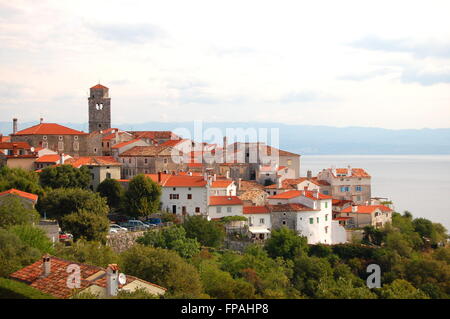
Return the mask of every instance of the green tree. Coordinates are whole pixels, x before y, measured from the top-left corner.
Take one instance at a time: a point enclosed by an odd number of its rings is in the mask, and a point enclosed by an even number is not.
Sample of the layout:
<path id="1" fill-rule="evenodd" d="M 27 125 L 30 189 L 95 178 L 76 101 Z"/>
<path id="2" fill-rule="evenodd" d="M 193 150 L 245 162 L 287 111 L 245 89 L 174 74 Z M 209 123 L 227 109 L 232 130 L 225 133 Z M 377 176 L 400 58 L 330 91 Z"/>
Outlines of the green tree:
<path id="1" fill-rule="evenodd" d="M 37 223 L 40 217 L 38 212 L 34 209 L 27 208 L 20 199 L 14 196 L 9 196 L 1 200 L 0 205 L 0 226 L 5 228 L 16 225 L 23 225 Z"/>
<path id="2" fill-rule="evenodd" d="M 40 199 L 38 203 L 37 208 L 43 216 L 44 212 L 47 217 L 59 220 L 66 215 L 76 212 L 81 209 L 84 209 L 94 214 L 105 216 L 107 216 L 109 209 L 106 203 L 106 199 L 102 198 L 99 194 L 91 192 L 92 191 L 76 188 L 69 188 L 67 189 L 59 188 L 46 192 L 45 196 Z"/>
<path id="3" fill-rule="evenodd" d="M 80 209 L 75 212 L 65 216 L 61 220 L 61 228 L 66 231 L 72 234 L 75 240 L 82 238 L 89 240 L 105 242 L 109 229 L 109 221 L 107 217 L 103 215 L 96 214 L 85 209 Z"/>
<path id="4" fill-rule="evenodd" d="M 340 278 L 335 280 L 328 278 L 324 280 L 320 280 L 315 292 L 316 298 L 327 299 L 376 299 L 377 295 L 364 286 L 355 286 L 351 280 Z"/>
<path id="5" fill-rule="evenodd" d="M 6 277 L 12 273 L 26 266 L 35 262 L 41 257 L 41 253 L 38 249 L 30 247 L 22 242 L 18 236 L 4 229 L 0 228 L 0 277 Z"/>
<path id="6" fill-rule="evenodd" d="M 80 168 L 76 168 L 71 165 L 61 165 L 57 166 L 51 166 L 44 168 L 40 174 L 40 181 L 41 185 L 45 187 L 56 188 L 79 188 L 86 189 L 89 187 L 91 180 L 91 174 L 88 168 L 84 166 Z"/>
<path id="7" fill-rule="evenodd" d="M 298 236 L 294 231 L 289 229 L 285 227 L 281 227 L 280 229 L 276 230 L 272 230 L 270 238 L 266 241 L 265 248 L 269 254 L 272 258 L 281 257 L 287 259 L 292 259 L 295 257 L 306 253 L 308 249 L 307 241 L 305 237 Z"/>
<path id="8" fill-rule="evenodd" d="M 39 183 L 39 178 L 37 173 L 19 168 L 10 168 L 6 166 L 2 166 L 0 169 L 0 192 L 8 190 L 13 188 L 30 193 L 39 195 L 39 196 L 43 194 L 43 190 Z"/>
<path id="9" fill-rule="evenodd" d="M 53 253 L 53 244 L 46 234 L 44 230 L 31 225 L 17 225 L 10 228 L 9 231 L 13 233 L 19 237 L 23 243 L 30 247 L 38 249 L 42 253 Z"/>
<path id="10" fill-rule="evenodd" d="M 293 276 L 293 282 L 296 289 L 305 294 L 311 297 L 320 297 L 319 289 L 320 291 L 319 285 L 322 281 L 331 280 L 333 279 L 333 270 L 327 260 L 322 258 L 314 257 L 303 256 L 299 256 L 294 259 Z"/>
<path id="11" fill-rule="evenodd" d="M 97 192 L 103 197 L 107 199 L 107 203 L 110 208 L 116 210 L 120 208 L 124 195 L 124 189 L 117 180 L 108 178 L 99 184 L 97 188 Z"/>
<path id="12" fill-rule="evenodd" d="M 200 251 L 200 245 L 196 239 L 186 238 L 186 233 L 184 229 L 180 226 L 174 226 L 156 230 L 149 230 L 145 232 L 143 236 L 138 238 L 137 242 L 144 245 L 174 250 L 179 253 L 181 257 L 185 258 L 189 258 L 199 253 Z"/>
<path id="13" fill-rule="evenodd" d="M 124 205 L 124 210 L 128 212 L 131 216 L 138 217 L 145 217 L 157 212 L 160 207 L 161 187 L 143 174 L 136 175 L 130 182 L 128 189 L 125 194 Z"/>
<path id="14" fill-rule="evenodd" d="M 118 263 L 119 256 L 114 252 L 110 246 L 106 246 L 100 242 L 93 241 L 79 240 L 70 246 L 60 245 L 55 246 L 55 256 L 65 259 L 81 263 L 85 263 L 91 265 L 102 267 L 106 267 L 110 264 L 114 264 Z"/>
<path id="15" fill-rule="evenodd" d="M 189 264 L 175 252 L 159 248 L 155 248 L 137 244 L 121 254 L 121 265 L 124 273 L 136 276 L 140 278 L 156 284 L 168 289 L 166 297 L 183 298 L 197 298 L 202 297 L 202 286 L 199 274 L 197 270 L 193 265 Z"/>
<path id="16" fill-rule="evenodd" d="M 221 246 L 225 237 L 225 233 L 222 225 L 214 221 L 209 221 L 205 218 L 201 216 L 191 216 L 186 218 L 185 222 L 182 225 L 186 232 L 186 236 L 189 238 L 197 239 L 202 245 L 210 247 L 217 247 Z"/>
<path id="17" fill-rule="evenodd" d="M 392 283 L 385 285 L 380 289 L 379 293 L 381 298 L 386 299 L 430 299 L 424 292 L 420 290 L 415 288 L 411 283 L 405 280 L 401 279 L 395 279 Z"/>

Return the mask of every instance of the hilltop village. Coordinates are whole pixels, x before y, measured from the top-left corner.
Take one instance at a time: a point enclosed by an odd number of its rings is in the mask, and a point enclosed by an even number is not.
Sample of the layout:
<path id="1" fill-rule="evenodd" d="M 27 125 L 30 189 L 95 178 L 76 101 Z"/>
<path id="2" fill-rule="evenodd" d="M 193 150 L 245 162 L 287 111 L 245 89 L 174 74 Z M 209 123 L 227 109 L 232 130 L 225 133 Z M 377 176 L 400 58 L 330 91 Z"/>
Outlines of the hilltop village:
<path id="1" fill-rule="evenodd" d="M 98 84 L 90 88 L 88 101 L 89 133 L 41 120 L 39 124 L 21 129 L 17 117 L 12 120 L 13 133 L 8 136 L 0 136 L 0 209 L 6 217 L 0 216 L 0 236 L 17 236 L 1 232 L 3 227 L 20 227 L 25 221 L 38 224 L 52 243 L 41 252 L 55 252 L 55 242 L 68 243 L 57 256 L 45 255 L 30 265 L 27 259 L 0 273 L 0 277 L 7 276 L 57 298 L 73 298 L 73 289 L 61 281 L 75 262 L 82 275 L 81 291 L 103 297 L 113 297 L 122 292 L 143 290 L 145 294 L 158 295 L 181 293 L 165 280 L 134 268 L 138 259 L 143 256 L 136 243 L 175 250 L 183 258 L 191 258 L 203 248 L 221 248 L 240 254 L 253 245 L 267 249 L 274 258 L 281 255 L 269 251 L 286 249 L 276 242 L 282 238 L 294 246 L 296 250 L 279 253 L 286 258 L 301 258 L 301 249 L 308 245 L 325 246 L 329 249 L 358 241 L 377 241 L 384 228 L 392 222 L 394 213 L 390 201 L 372 196 L 370 175 L 364 168 L 346 167 L 325 167 L 314 177 L 311 171 L 300 177 L 301 155 L 260 142 L 229 142 L 225 135 L 220 143 L 212 144 L 183 137 L 169 131 L 129 131 L 111 127 L 111 100 L 108 87 Z M 127 272 L 145 277 L 120 276 L 119 266 L 97 256 L 108 254 L 111 247 L 120 255 Z M 84 254 L 67 253 L 98 241 L 107 246 L 92 246 L 94 259 L 90 261 Z M 291 280 L 287 277 L 279 293 L 286 297 L 291 296 Z M 238 289 L 232 294 L 215 293 L 215 285 L 205 289 L 212 296 L 239 296 Z M 272 288 L 257 293 L 258 288 L 248 288 L 256 295 L 272 298 Z M 238 276 L 259 287 L 245 272 L 246 267 Z M 162 251 L 149 250 L 147 254 L 167 254 Z M 271 264 L 272 271 L 282 267 Z M 276 262 L 267 256 L 264 262 Z M 209 252 L 202 250 L 207 261 Z M 76 261 L 60 257 L 68 256 Z M 236 285 L 243 284 L 237 278 Z M 295 288 L 302 293 L 304 288 Z"/>
<path id="2" fill-rule="evenodd" d="M 351 240 L 351 230 L 369 225 L 381 227 L 391 220 L 391 208 L 379 199 L 371 196 L 371 176 L 362 168 L 325 168 L 314 177 L 309 170 L 306 176 L 300 176 L 301 155 L 278 149 L 264 143 L 236 142 L 228 144 L 225 136 L 221 145 L 198 142 L 178 136 L 170 131 L 127 131 L 111 127 L 111 100 L 108 87 L 98 84 L 91 88 L 88 100 L 89 120 L 89 133 L 79 131 L 54 123 L 47 123 L 42 120 L 37 125 L 19 130 L 18 119 L 13 119 L 13 133 L 8 136 L 2 136 L 0 144 L 0 165 L 40 172 L 46 167 L 67 164 L 77 168 L 85 166 L 91 171 L 90 189 L 95 190 L 104 179 L 117 179 L 126 189 L 131 178 L 139 174 L 144 174 L 162 187 L 161 210 L 183 216 L 199 215 L 212 220 L 230 216 L 242 216 L 246 218 L 249 236 L 256 240 L 265 240 L 272 228 L 287 227 L 306 237 L 309 243 L 337 244 Z M 216 161 L 207 161 L 205 153 L 215 156 Z"/>

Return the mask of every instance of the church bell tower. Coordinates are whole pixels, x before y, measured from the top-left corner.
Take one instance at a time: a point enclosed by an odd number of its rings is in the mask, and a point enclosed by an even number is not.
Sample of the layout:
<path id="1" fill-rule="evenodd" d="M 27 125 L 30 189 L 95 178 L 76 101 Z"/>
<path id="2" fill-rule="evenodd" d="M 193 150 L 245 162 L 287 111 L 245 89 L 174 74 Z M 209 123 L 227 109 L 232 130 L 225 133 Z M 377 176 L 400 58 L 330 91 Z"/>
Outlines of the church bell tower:
<path id="1" fill-rule="evenodd" d="M 105 130 L 111 128 L 111 106 L 110 104 L 111 100 L 109 96 L 109 88 L 106 87 L 100 84 L 98 84 L 90 88 L 90 95 L 88 99 L 89 115 L 89 133 L 96 131 Z"/>

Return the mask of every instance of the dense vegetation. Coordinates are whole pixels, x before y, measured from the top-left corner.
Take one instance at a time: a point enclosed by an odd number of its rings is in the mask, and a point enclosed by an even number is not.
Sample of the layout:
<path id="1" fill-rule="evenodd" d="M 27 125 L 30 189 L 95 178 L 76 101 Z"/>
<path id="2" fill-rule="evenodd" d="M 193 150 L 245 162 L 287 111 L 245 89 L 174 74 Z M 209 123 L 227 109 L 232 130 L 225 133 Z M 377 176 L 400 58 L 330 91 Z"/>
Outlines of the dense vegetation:
<path id="1" fill-rule="evenodd" d="M 143 175 L 135 176 L 126 192 L 117 181 L 107 180 L 100 184 L 96 192 L 89 190 L 83 177 L 84 173 L 75 169 L 61 169 L 54 172 L 49 170 L 47 174 L 56 174 L 58 183 L 48 181 L 34 173 L 18 169 L 0 168 L 0 190 L 15 188 L 40 195 L 37 210 L 25 208 L 19 200 L 6 200 L 0 207 L 0 278 L 0 297 L 19 298 L 41 298 L 46 296 L 25 285 L 6 279 L 11 273 L 37 260 L 46 252 L 66 259 L 104 267 L 111 263 L 118 263 L 123 272 L 168 288 L 165 298 L 379 298 L 387 299 L 404 298 L 450 298 L 450 247 L 442 245 L 448 240 L 447 230 L 441 225 L 422 218 L 415 218 L 408 212 L 393 215 L 392 223 L 381 229 L 366 227 L 361 241 L 333 246 L 307 244 L 306 239 L 285 228 L 272 231 L 271 238 L 263 245 L 248 245 L 243 253 L 222 248 L 226 238 L 222 222 L 210 221 L 200 217 L 188 217 L 182 225 L 172 214 L 163 214 L 162 219 L 176 224 L 157 230 L 150 230 L 137 240 L 137 244 L 120 255 L 104 244 L 109 222 L 107 216 L 110 212 L 143 218 L 159 211 L 161 191 L 159 186 Z M 63 229 L 73 234 L 75 240 L 72 245 L 53 244 L 35 224 L 39 213 L 58 220 Z M 370 289 L 366 286 L 367 268 L 371 263 L 381 266 L 382 287 Z M 155 298 L 142 291 L 123 293 L 117 298 Z M 76 298 L 96 298 L 89 295 L 80 295 Z"/>

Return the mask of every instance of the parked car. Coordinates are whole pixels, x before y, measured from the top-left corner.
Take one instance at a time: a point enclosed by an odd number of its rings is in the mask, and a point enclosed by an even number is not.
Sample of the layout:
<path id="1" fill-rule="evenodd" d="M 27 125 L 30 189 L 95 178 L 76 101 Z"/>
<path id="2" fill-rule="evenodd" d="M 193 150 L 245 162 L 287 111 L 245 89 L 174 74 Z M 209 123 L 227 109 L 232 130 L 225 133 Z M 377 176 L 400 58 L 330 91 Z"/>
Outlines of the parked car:
<path id="1" fill-rule="evenodd" d="M 154 227 L 156 226 L 160 226 L 162 225 L 162 221 L 161 218 L 150 218 L 143 222 L 150 226 Z"/>
<path id="2" fill-rule="evenodd" d="M 111 224 L 110 227 L 110 233 L 125 232 L 129 231 L 128 230 L 127 228 L 120 226 L 116 224 Z"/>
<path id="3" fill-rule="evenodd" d="M 71 241 L 73 239 L 73 235 L 69 233 L 66 233 L 60 232 L 59 237 L 59 241 L 64 242 Z"/>
<path id="4" fill-rule="evenodd" d="M 121 223 L 119 225 L 126 228 L 130 231 L 145 230 L 146 230 L 151 227 L 150 226 L 139 220 L 128 220 L 127 222 Z"/>

